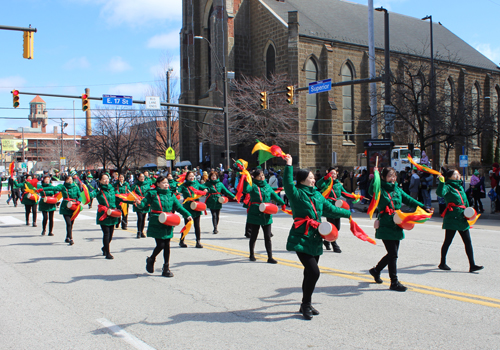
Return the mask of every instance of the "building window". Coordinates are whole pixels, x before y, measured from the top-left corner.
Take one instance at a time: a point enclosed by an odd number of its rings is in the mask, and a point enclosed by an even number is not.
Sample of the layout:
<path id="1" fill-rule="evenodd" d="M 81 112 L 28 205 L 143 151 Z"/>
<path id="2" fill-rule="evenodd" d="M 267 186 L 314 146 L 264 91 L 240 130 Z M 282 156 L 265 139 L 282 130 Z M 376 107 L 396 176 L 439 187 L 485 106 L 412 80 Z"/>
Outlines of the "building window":
<path id="1" fill-rule="evenodd" d="M 318 130 L 318 94 L 307 94 L 306 101 L 306 111 L 307 115 L 306 117 L 307 125 L 307 142 L 315 143 L 319 143 Z M 306 73 L 306 84 L 317 81 L 318 79 L 318 69 L 316 64 L 313 59 L 308 59 L 305 69 Z"/>
<path id="2" fill-rule="evenodd" d="M 269 44 L 266 54 L 266 75 L 267 79 L 271 79 L 271 77 L 275 72 L 275 57 L 276 55 L 274 46 L 271 44 Z"/>
<path id="3" fill-rule="evenodd" d="M 342 100 L 343 122 L 343 127 L 344 141 L 354 142 L 354 135 L 353 101 L 353 85 L 347 85 L 342 87 Z M 341 73 L 342 77 L 342 81 L 348 81 L 353 80 L 353 75 L 352 70 L 348 64 L 344 64 Z"/>
<path id="4" fill-rule="evenodd" d="M 471 130 L 477 130 L 478 128 L 477 122 L 478 123 L 480 103 L 479 102 L 479 90 L 477 84 L 472 85 L 471 94 L 471 117 L 472 126 Z M 475 134 L 477 135 L 474 135 L 470 138 L 472 147 L 478 147 L 479 143 L 479 135 Z"/>

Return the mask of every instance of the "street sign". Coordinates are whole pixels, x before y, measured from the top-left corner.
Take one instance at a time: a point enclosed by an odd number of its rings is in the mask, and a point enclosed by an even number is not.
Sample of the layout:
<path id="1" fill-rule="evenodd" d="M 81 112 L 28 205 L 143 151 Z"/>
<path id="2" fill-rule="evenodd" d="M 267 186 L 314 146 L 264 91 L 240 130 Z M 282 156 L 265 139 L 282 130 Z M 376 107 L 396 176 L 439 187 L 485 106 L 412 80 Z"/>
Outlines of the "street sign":
<path id="1" fill-rule="evenodd" d="M 22 164 L 21 162 L 21 168 L 26 169 L 27 168 L 27 164 L 23 162 Z"/>
<path id="2" fill-rule="evenodd" d="M 131 106 L 132 104 L 132 96 L 112 95 L 103 95 L 103 104 L 114 105 L 120 105 Z"/>
<path id="3" fill-rule="evenodd" d="M 160 97 L 156 96 L 146 96 L 145 101 L 145 108 L 147 109 L 160 110 L 161 108 L 160 101 Z"/>
<path id="4" fill-rule="evenodd" d="M 166 160 L 175 160 L 176 155 L 175 154 L 175 150 L 171 147 L 170 147 L 166 150 L 165 155 Z"/>
<path id="5" fill-rule="evenodd" d="M 310 83 L 309 84 L 309 94 L 314 94 L 323 92 L 330 91 L 332 87 L 332 83 L 331 79 L 325 79 L 327 80 L 318 81 Z"/>
<path id="6" fill-rule="evenodd" d="M 66 165 L 66 158 L 65 157 L 61 157 L 60 160 L 60 164 L 62 165 Z"/>
<path id="7" fill-rule="evenodd" d="M 468 155 L 460 155 L 459 158 L 459 167 L 464 167 L 462 168 L 468 167 Z"/>

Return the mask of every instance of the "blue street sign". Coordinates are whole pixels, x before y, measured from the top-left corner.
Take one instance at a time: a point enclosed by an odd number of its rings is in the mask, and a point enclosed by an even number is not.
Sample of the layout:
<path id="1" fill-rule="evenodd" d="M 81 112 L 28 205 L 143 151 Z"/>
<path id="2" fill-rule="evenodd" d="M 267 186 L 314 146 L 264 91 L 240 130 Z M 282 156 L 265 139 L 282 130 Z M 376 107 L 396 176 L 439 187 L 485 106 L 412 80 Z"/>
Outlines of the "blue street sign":
<path id="1" fill-rule="evenodd" d="M 103 104 L 114 105 L 119 105 L 132 106 L 132 96 L 111 95 L 103 95 Z"/>
<path id="2" fill-rule="evenodd" d="M 459 167 L 468 167 L 468 155 L 460 155 L 459 158 Z"/>
<path id="3" fill-rule="evenodd" d="M 331 79 L 325 79 L 327 80 L 318 81 L 310 83 L 309 84 L 309 94 L 314 94 L 327 91 L 330 91 L 332 87 L 332 83 Z"/>

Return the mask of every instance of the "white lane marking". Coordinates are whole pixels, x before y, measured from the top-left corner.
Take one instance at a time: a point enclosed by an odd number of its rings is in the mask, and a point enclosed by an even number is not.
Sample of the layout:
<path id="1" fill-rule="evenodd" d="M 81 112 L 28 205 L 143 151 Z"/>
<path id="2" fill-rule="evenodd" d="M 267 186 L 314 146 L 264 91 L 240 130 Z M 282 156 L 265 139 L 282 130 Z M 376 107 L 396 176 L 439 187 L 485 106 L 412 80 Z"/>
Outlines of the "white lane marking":
<path id="1" fill-rule="evenodd" d="M 0 226 L 7 225 L 19 225 L 23 224 L 23 221 L 12 216 L 0 216 L 0 220 L 2 223 Z"/>
<path id="2" fill-rule="evenodd" d="M 96 216 L 89 216 L 81 214 L 79 214 L 76 220 L 95 220 Z"/>
<path id="3" fill-rule="evenodd" d="M 98 322 L 111 331 L 113 335 L 120 338 L 131 345 L 135 348 L 141 350 L 155 350 L 155 349 L 139 339 L 132 335 L 127 332 L 118 326 L 108 320 L 104 318 L 100 318 L 102 319 L 97 319 L 97 323 Z"/>
<path id="4" fill-rule="evenodd" d="M 201 216 L 201 219 L 212 219 L 212 216 L 206 215 L 208 216 Z M 224 218 L 228 216 L 226 216 L 219 216 L 219 218 Z"/>

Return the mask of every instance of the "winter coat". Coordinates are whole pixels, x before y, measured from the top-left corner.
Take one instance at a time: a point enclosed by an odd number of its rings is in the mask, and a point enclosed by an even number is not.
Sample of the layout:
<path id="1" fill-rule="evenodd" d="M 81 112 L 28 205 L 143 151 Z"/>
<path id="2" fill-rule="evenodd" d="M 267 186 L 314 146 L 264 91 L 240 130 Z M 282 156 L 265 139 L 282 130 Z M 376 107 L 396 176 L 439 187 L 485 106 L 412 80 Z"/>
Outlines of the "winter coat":
<path id="1" fill-rule="evenodd" d="M 342 192 L 346 192 L 347 194 L 347 190 L 344 188 L 342 183 L 337 179 L 336 179 L 333 184 L 331 192 L 328 195 L 327 199 L 331 201 L 334 205 L 337 199 L 341 199 L 342 193 Z M 320 192 L 323 192 L 330 184 L 331 178 L 327 178 L 323 177 L 316 183 L 316 185 Z"/>
<path id="2" fill-rule="evenodd" d="M 115 190 L 111 184 L 104 185 L 100 183 L 99 190 L 94 191 L 90 193 L 91 198 L 96 198 L 99 205 L 106 207 L 108 209 L 116 209 L 117 207 L 115 194 Z M 99 211 L 99 208 L 96 215 L 96 224 L 106 226 L 113 226 L 118 224 L 120 217 L 112 217 L 107 215 L 106 211 Z M 100 218 L 105 217 L 101 222 Z"/>
<path id="3" fill-rule="evenodd" d="M 35 200 L 31 199 L 28 198 L 28 194 L 29 193 L 25 192 L 25 187 L 26 181 L 19 183 L 15 180 L 14 181 L 14 189 L 20 189 L 22 192 L 21 196 L 22 196 L 21 204 L 22 203 L 24 205 L 36 205 L 37 203 Z"/>
<path id="4" fill-rule="evenodd" d="M 122 183 L 118 182 L 113 185 L 114 191 L 115 189 L 115 194 L 125 194 L 131 192 L 130 189 L 129 183 L 125 181 L 125 182 Z M 118 197 L 116 197 L 116 205 L 118 206 L 124 201 Z"/>
<path id="5" fill-rule="evenodd" d="M 448 179 L 445 183 L 440 182 L 436 190 L 437 196 L 443 197 L 447 204 L 453 203 L 454 204 L 469 207 L 469 202 L 462 186 L 462 180 L 452 180 Z M 464 215 L 464 208 L 452 207 L 447 210 L 443 220 L 443 229 L 464 231 L 470 228 L 467 220 Z"/>
<path id="6" fill-rule="evenodd" d="M 213 181 L 212 180 L 208 181 L 204 184 L 205 187 L 208 191 L 205 201 L 207 208 L 214 210 L 219 210 L 222 208 L 222 204 L 217 200 L 224 195 L 230 198 L 230 199 L 234 199 L 235 197 L 224 185 L 218 178 L 217 180 Z"/>
<path id="7" fill-rule="evenodd" d="M 410 193 L 412 193 L 419 192 L 420 184 L 420 177 L 416 174 L 412 174 L 411 177 L 409 188 Z"/>
<path id="8" fill-rule="evenodd" d="M 178 191 L 183 195 L 184 200 L 188 198 L 193 197 L 195 194 L 193 190 L 193 189 L 203 191 L 205 188 L 205 186 L 201 184 L 197 181 L 190 181 L 186 180 L 182 185 L 178 187 Z M 191 202 L 192 201 L 188 201 L 183 204 L 184 209 L 186 209 L 194 219 L 200 216 L 202 212 L 193 210 L 190 208 Z M 199 198 L 194 201 L 199 202 Z"/>
<path id="9" fill-rule="evenodd" d="M 67 207 L 68 199 L 74 200 L 76 201 L 80 201 L 80 194 L 81 192 L 79 186 L 73 182 L 72 184 L 66 183 L 55 186 L 47 186 L 46 190 L 51 190 L 56 192 L 62 192 L 63 200 L 60 206 L 59 214 L 63 215 L 67 215 L 72 216 L 73 212 Z"/>
<path id="10" fill-rule="evenodd" d="M 56 209 L 56 204 L 49 204 L 43 201 L 43 197 L 53 196 L 57 194 L 58 192 L 52 190 L 44 189 L 53 185 L 51 184 L 46 184 L 42 182 L 42 183 L 37 184 L 39 189 L 43 189 L 43 191 L 39 192 L 40 197 L 39 206 L 39 211 L 43 211 L 48 212 L 57 210 Z"/>
<path id="11" fill-rule="evenodd" d="M 169 190 L 174 193 L 177 194 L 178 192 L 178 182 L 176 182 L 173 178 L 172 180 L 168 180 L 169 186 Z"/>
<path id="12" fill-rule="evenodd" d="M 294 185 L 293 178 L 293 167 L 287 165 L 284 172 L 283 183 L 285 192 L 290 202 L 294 220 L 297 218 L 304 218 L 308 217 L 320 223 L 322 215 L 332 218 L 350 218 L 350 211 L 336 207 L 323 197 L 321 193 L 314 187 L 311 187 L 300 184 Z M 309 225 L 307 235 L 305 233 L 307 224 L 303 224 L 296 228 L 293 224 L 288 237 L 286 248 L 289 251 L 294 251 L 308 254 L 314 256 L 320 256 L 323 252 L 323 240 L 317 229 Z"/>
<path id="13" fill-rule="evenodd" d="M 262 203 L 270 203 L 272 199 L 280 205 L 284 205 L 284 201 L 278 196 L 265 180 L 258 180 L 252 179 L 252 187 L 246 181 L 244 184 L 243 192 L 250 194 L 250 199 L 248 204 L 247 217 L 247 223 L 259 225 L 269 225 L 273 222 L 271 214 L 265 214 L 259 210 L 259 205 Z"/>
<path id="14" fill-rule="evenodd" d="M 145 180 L 146 181 L 136 181 L 136 183 L 132 191 L 133 192 L 142 197 L 145 197 L 151 186 L 150 187 L 149 181 Z M 142 207 L 140 210 L 135 204 L 133 207 L 133 211 L 135 212 L 144 213 L 148 213 L 150 210 L 150 208 L 146 206 L 147 207 Z"/>
<path id="15" fill-rule="evenodd" d="M 138 206 L 140 208 L 151 208 L 152 211 L 149 220 L 147 232 L 147 236 L 160 239 L 169 239 L 173 237 L 173 226 L 168 226 L 159 222 L 159 212 L 163 212 L 170 213 L 174 210 L 180 213 L 185 219 L 191 216 L 190 212 L 184 209 L 174 194 L 168 189 L 155 188 L 157 189 L 148 191 L 146 195 Z"/>
<path id="16" fill-rule="evenodd" d="M 379 227 L 376 231 L 375 238 L 386 240 L 401 240 L 405 238 L 404 232 L 402 228 L 395 224 L 393 219 L 395 210 L 400 210 L 403 203 L 413 208 L 418 206 L 423 208 L 424 205 L 411 197 L 398 187 L 397 182 L 393 184 L 385 181 L 381 180 L 381 193 L 378 208 L 379 212 L 378 219 L 380 223 Z M 371 185 L 369 191 L 370 193 L 374 192 Z M 385 211 L 387 207 L 391 212 L 390 214 Z"/>

